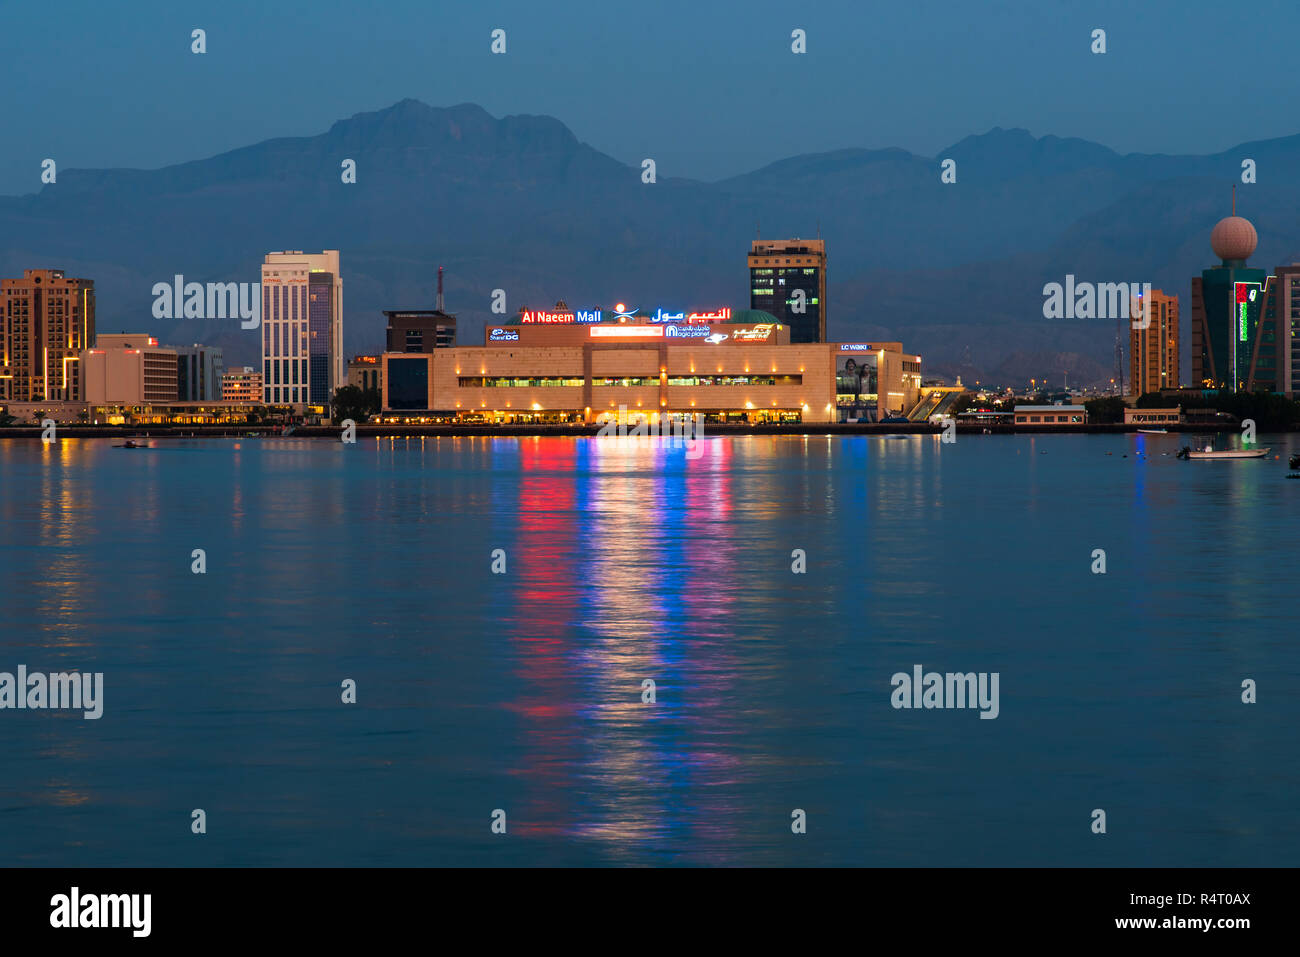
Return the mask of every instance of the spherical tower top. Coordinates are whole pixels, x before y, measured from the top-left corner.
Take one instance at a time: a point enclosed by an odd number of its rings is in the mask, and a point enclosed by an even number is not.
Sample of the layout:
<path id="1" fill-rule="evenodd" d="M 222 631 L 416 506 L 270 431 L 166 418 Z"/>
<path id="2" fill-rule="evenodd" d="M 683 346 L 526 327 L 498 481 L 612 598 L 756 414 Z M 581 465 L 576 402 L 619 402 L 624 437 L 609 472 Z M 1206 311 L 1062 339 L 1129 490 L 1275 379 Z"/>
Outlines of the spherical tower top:
<path id="1" fill-rule="evenodd" d="M 1257 245 L 1257 234 L 1253 225 L 1245 218 L 1233 215 L 1220 220 L 1213 229 L 1211 236 L 1211 245 L 1216 256 L 1225 261 L 1245 261 L 1253 254 Z"/>

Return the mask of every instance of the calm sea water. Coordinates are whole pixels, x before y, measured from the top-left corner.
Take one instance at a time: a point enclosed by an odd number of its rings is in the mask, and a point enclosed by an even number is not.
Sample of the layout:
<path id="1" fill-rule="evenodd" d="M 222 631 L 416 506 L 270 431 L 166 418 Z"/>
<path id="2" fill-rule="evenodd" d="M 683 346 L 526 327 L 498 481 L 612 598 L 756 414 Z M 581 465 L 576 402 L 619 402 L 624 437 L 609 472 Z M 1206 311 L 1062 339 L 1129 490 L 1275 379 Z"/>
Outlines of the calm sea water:
<path id="1" fill-rule="evenodd" d="M 1178 435 L 936 438 L 760 437 L 721 439 L 698 461 L 678 449 L 560 438 L 364 440 L 353 446 L 311 439 L 157 440 L 155 450 L 117 451 L 108 440 L 0 441 L 0 671 L 103 671 L 105 714 L 0 710 L 0 861 L 7 865 L 445 865 L 665 864 L 962 865 L 1296 865 L 1300 860 L 1296 813 L 1300 661 L 1295 624 L 1300 482 L 1285 480 L 1293 437 L 1264 437 L 1281 461 L 1177 462 Z M 890 677 L 919 663 L 927 670 L 1000 673 L 1000 717 L 981 721 L 976 710 L 894 710 Z M 1107 834 L 1090 833 L 1093 808 L 1107 811 Z M 205 809 L 207 834 L 191 834 L 192 809 Z M 1241 703 L 1245 678 L 1258 682 L 1258 704 Z M 794 808 L 807 812 L 807 834 L 791 834 Z M 207 574 L 191 573 L 193 549 L 206 550 Z M 356 680 L 357 704 L 340 702 L 343 680 Z M 490 833 L 493 810 L 506 811 L 507 834 Z M 1091 573 L 1095 548 L 1106 550 L 1107 574 Z M 506 574 L 491 573 L 493 549 L 505 549 Z M 792 550 L 805 550 L 807 573 L 792 574 Z M 657 682 L 657 703 L 641 703 L 644 679 Z"/>

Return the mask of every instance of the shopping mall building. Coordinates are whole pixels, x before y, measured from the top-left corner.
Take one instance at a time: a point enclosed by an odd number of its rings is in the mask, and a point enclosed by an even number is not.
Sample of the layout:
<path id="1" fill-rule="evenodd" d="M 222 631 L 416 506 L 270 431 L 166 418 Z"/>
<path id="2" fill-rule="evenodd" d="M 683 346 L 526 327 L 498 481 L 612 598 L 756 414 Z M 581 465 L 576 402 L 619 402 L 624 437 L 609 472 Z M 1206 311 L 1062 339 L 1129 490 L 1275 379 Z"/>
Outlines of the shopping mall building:
<path id="1" fill-rule="evenodd" d="M 489 423 L 596 422 L 625 410 L 628 416 L 643 414 L 656 424 L 660 416 L 702 414 L 707 422 L 800 422 L 875 421 L 890 415 L 904 415 L 917 406 L 921 391 L 920 357 L 904 353 L 900 343 L 790 343 L 790 327 L 774 320 L 734 322 L 729 308 L 710 313 L 642 314 L 624 311 L 621 305 L 612 310 L 523 312 L 514 324 L 487 326 L 483 347 L 448 347 L 421 353 L 386 352 L 382 356 L 382 418 L 388 422 L 482 422 Z M 764 318 L 765 314 L 746 311 L 743 318 Z"/>

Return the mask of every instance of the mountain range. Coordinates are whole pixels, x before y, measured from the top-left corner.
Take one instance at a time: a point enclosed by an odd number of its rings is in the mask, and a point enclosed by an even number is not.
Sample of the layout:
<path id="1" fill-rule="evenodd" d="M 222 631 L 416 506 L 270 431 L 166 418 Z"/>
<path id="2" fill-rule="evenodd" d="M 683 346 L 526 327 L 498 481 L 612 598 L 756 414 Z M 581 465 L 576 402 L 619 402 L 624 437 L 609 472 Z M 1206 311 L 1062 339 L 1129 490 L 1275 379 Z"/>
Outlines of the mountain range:
<path id="1" fill-rule="evenodd" d="M 268 250 L 342 250 L 345 348 L 350 355 L 383 349 L 383 309 L 432 308 L 437 265 L 446 267 L 446 309 L 459 315 L 461 344 L 481 344 L 483 324 L 563 301 L 576 308 L 623 303 L 674 308 L 748 307 L 746 256 L 751 238 L 821 237 L 828 241 L 828 338 L 839 341 L 894 339 L 923 356 L 923 372 L 1017 385 L 1033 378 L 1084 386 L 1112 376 L 1115 321 L 1043 318 L 1043 286 L 1072 274 L 1083 282 L 1147 282 L 1180 296 L 1183 315 L 1183 380 L 1190 379 L 1190 278 L 1216 262 L 1208 244 L 1211 228 L 1230 210 L 1230 188 L 1237 183 L 1237 211 L 1255 223 L 1261 242 L 1251 264 L 1268 268 L 1300 259 L 1300 135 L 1249 143 L 1209 156 L 1122 155 L 1095 143 L 996 128 L 927 157 L 899 149 L 850 149 L 798 155 L 719 182 L 698 182 L 660 166 L 655 183 L 643 183 L 641 164 L 627 165 L 578 140 L 560 120 L 544 116 L 493 116 L 471 103 L 441 109 L 408 99 L 380 111 L 356 114 L 317 136 L 268 140 L 207 159 L 156 169 L 63 170 L 36 194 L 0 198 L 0 276 L 20 276 L 23 268 L 58 268 L 96 281 L 99 331 L 147 332 L 168 343 L 210 342 L 225 347 L 228 366 L 257 363 L 260 339 L 233 320 L 155 320 L 151 287 L 178 274 L 197 282 L 258 281 L 261 258 Z M 489 312 L 494 289 L 506 290 L 507 317 Z M 1255 160 L 1258 182 L 1241 184 L 1244 159 Z M 941 162 L 955 160 L 956 183 L 941 183 Z M 345 159 L 356 160 L 356 183 L 341 182 Z"/>

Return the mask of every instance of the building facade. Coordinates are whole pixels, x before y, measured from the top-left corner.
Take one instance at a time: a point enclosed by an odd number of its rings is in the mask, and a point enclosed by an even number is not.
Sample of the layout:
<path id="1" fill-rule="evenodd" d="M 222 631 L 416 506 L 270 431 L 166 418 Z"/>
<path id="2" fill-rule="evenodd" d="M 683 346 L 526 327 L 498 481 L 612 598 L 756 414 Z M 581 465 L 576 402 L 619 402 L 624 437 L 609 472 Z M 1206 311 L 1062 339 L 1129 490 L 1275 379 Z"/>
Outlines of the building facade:
<path id="1" fill-rule="evenodd" d="M 751 308 L 771 313 L 778 321 L 791 329 L 791 343 L 826 342 L 826 253 L 824 240 L 754 240 L 748 256 Z"/>
<path id="2" fill-rule="evenodd" d="M 97 337 L 95 347 L 82 353 L 81 360 L 85 378 L 85 401 L 92 406 L 174 403 L 178 401 L 178 364 L 176 350 L 158 344 L 157 340 L 146 335 L 118 334 L 104 334 Z"/>
<path id="3" fill-rule="evenodd" d="M 1180 407 L 1156 408 L 1134 408 L 1126 407 L 1123 411 L 1125 425 L 1135 425 L 1149 427 L 1162 427 L 1181 424 L 1184 420 Z"/>
<path id="4" fill-rule="evenodd" d="M 348 364 L 348 373 L 347 384 L 365 391 L 372 390 L 377 392 L 381 391 L 382 375 L 382 363 L 381 356 L 366 355 L 353 357 Z"/>
<path id="5" fill-rule="evenodd" d="M 346 382 L 342 344 L 342 285 L 339 250 L 327 250 L 316 255 L 297 251 L 267 253 L 262 268 L 262 320 L 263 402 L 269 405 L 284 405 L 326 413 L 334 391 Z"/>
<path id="6" fill-rule="evenodd" d="M 251 367 L 244 367 L 223 373 L 222 380 L 221 401 L 226 402 L 234 402 L 252 404 L 263 404 L 263 392 L 262 373 Z"/>
<path id="7" fill-rule="evenodd" d="M 1266 280 L 1260 329 L 1251 352 L 1250 381 L 1252 386 L 1282 393 L 1293 399 L 1300 395 L 1300 263 L 1276 267 L 1273 275 Z"/>
<path id="8" fill-rule="evenodd" d="M 415 353 L 431 352 L 436 348 L 446 348 L 456 345 L 456 316 L 437 310 L 384 310 L 387 321 L 386 334 L 386 352 Z"/>
<path id="9" fill-rule="evenodd" d="M 1257 234 L 1250 221 L 1235 215 L 1235 198 L 1233 214 L 1217 223 L 1211 235 L 1211 245 L 1222 264 L 1203 270 L 1201 276 L 1192 279 L 1192 386 L 1199 388 L 1232 392 L 1253 391 L 1262 386 L 1271 390 L 1278 377 L 1278 331 L 1270 324 L 1267 328 L 1261 327 L 1266 271 L 1246 265 L 1257 244 Z"/>
<path id="10" fill-rule="evenodd" d="M 1045 426 L 1053 427 L 1082 425 L 1087 424 L 1088 416 L 1085 407 L 1080 405 L 1016 405 L 1014 411 L 1014 421 L 1016 425 Z"/>
<path id="11" fill-rule="evenodd" d="M 1140 317 L 1130 322 L 1130 386 L 1132 394 L 1136 396 L 1179 387 L 1180 328 L 1179 324 L 1178 297 L 1164 294 L 1162 290 L 1152 290 L 1146 301 L 1137 300 L 1129 315 Z M 1144 323 L 1145 328 L 1136 328 Z"/>
<path id="12" fill-rule="evenodd" d="M 453 421 L 494 423 L 595 422 L 613 415 L 643 415 L 650 421 L 698 414 L 713 422 L 837 422 L 843 419 L 837 398 L 837 361 L 849 355 L 876 369 L 873 396 L 889 396 L 905 412 L 920 396 L 920 356 L 903 355 L 898 343 L 842 346 L 828 343 L 791 343 L 789 327 L 779 324 L 629 322 L 521 324 L 486 327 L 484 346 L 439 349 L 429 353 L 390 352 L 382 355 L 382 417 L 390 421 Z"/>
<path id="13" fill-rule="evenodd" d="M 81 401 L 84 396 L 84 374 L 80 364 L 82 353 L 96 340 L 94 281 L 68 277 L 59 269 L 25 269 L 22 279 L 0 279 L 0 399 L 16 401 Z"/>
<path id="14" fill-rule="evenodd" d="M 218 401 L 222 398 L 224 365 L 223 350 L 219 347 L 195 344 L 190 346 L 173 347 L 177 354 L 178 372 L 178 402 L 190 402 Z"/>

